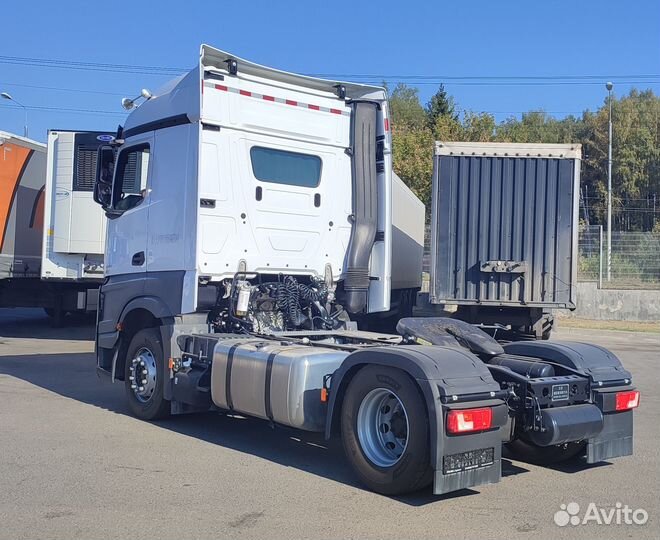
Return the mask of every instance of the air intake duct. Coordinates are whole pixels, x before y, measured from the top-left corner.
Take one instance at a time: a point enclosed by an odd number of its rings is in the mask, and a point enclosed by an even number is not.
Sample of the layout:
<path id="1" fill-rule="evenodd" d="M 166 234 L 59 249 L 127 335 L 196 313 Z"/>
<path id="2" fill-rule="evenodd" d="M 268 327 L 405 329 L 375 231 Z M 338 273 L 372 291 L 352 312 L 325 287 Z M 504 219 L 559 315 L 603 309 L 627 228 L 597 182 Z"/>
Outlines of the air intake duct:
<path id="1" fill-rule="evenodd" d="M 352 229 L 346 256 L 344 286 L 344 308 L 350 313 L 363 313 L 367 306 L 369 282 L 369 261 L 376 234 L 378 205 L 376 159 L 376 128 L 378 103 L 366 101 L 356 101 L 351 104 L 353 108 L 351 129 L 352 149 Z"/>

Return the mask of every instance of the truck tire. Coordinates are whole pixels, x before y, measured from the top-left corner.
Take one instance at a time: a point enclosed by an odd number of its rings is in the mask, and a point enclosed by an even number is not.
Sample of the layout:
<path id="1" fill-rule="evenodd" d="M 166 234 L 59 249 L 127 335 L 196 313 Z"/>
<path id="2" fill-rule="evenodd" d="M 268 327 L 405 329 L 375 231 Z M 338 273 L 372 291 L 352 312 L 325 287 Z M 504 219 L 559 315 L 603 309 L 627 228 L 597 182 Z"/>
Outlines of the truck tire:
<path id="1" fill-rule="evenodd" d="M 512 458 L 538 465 L 549 465 L 567 461 L 574 458 L 584 450 L 586 444 L 584 441 L 576 442 L 572 442 L 561 445 L 542 447 L 521 439 L 516 439 L 508 444 L 506 447 Z"/>
<path id="2" fill-rule="evenodd" d="M 429 428 L 427 410 L 420 391 L 409 375 L 398 369 L 376 365 L 370 365 L 360 370 L 350 382 L 343 400 L 341 415 L 341 430 L 344 449 L 348 460 L 359 478 L 369 489 L 382 494 L 393 495 L 411 492 L 423 488 L 432 482 L 433 473 L 430 462 Z"/>
<path id="3" fill-rule="evenodd" d="M 145 328 L 134 334 L 127 351 L 125 365 L 125 388 L 129 406 L 133 415 L 141 419 L 150 421 L 167 417 L 170 412 L 170 402 L 164 399 L 163 394 L 165 371 L 162 342 L 158 328 Z"/>

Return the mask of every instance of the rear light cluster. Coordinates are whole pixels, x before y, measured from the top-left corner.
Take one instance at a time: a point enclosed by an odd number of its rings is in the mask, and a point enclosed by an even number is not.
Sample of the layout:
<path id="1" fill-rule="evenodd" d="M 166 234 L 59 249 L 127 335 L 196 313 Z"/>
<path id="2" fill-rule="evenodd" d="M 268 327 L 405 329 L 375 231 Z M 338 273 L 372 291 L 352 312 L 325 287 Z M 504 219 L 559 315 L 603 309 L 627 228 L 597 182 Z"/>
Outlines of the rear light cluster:
<path id="1" fill-rule="evenodd" d="M 447 432 L 450 434 L 462 434 L 487 430 L 492 427 L 492 409 L 488 407 L 483 408 L 456 410 L 450 410 L 447 415 Z"/>
<path id="2" fill-rule="evenodd" d="M 615 411 L 624 411 L 629 410 L 635 408 L 639 406 L 640 396 L 640 392 L 636 390 L 628 391 L 620 392 L 616 393 L 615 400 Z"/>

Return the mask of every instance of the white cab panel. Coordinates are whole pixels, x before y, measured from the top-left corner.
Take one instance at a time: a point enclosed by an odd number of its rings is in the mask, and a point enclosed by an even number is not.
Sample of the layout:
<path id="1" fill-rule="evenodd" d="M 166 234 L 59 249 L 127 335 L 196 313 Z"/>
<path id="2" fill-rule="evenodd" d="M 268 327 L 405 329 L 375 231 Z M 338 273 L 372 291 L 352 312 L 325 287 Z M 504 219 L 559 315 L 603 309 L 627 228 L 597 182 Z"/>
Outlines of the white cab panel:
<path id="1" fill-rule="evenodd" d="M 150 162 L 151 168 L 149 194 L 149 212 L 147 268 L 149 272 L 183 270 L 195 270 L 194 260 L 196 249 L 196 227 L 195 210 L 197 206 L 197 156 L 198 124 L 185 124 L 152 132 L 156 150 Z"/>
<path id="2" fill-rule="evenodd" d="M 210 202 L 200 208 L 199 272 L 216 280 L 234 275 L 241 260 L 246 261 L 248 271 L 324 275 L 326 263 L 331 265 L 335 280 L 340 278 L 351 229 L 349 218 L 351 211 L 351 163 L 346 151 L 350 143 L 350 109 L 333 94 L 251 76 L 229 77 L 222 81 L 207 80 L 204 85 L 203 122 L 210 124 L 202 133 L 200 180 L 200 198 Z M 260 177 L 255 171 L 252 152 L 265 150 L 296 156 L 304 156 L 320 160 L 320 176 L 318 184 L 300 185 L 293 182 L 275 182 Z"/>

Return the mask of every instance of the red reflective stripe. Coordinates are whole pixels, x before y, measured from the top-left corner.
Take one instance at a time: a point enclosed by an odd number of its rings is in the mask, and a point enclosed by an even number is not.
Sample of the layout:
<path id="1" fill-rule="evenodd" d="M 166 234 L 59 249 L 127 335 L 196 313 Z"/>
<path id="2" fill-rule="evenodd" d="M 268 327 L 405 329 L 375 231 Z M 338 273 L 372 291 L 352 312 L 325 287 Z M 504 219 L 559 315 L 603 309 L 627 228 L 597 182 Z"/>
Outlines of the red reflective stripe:
<path id="1" fill-rule="evenodd" d="M 385 131 L 389 131 L 389 119 L 387 118 L 385 118 L 384 123 L 384 127 Z"/>
<path id="2" fill-rule="evenodd" d="M 234 93 L 237 89 L 239 94 L 244 96 L 260 98 L 267 101 L 275 102 L 276 98 L 274 96 L 254 94 L 250 91 L 233 88 L 231 89 Z M 317 105 L 300 103 L 294 100 L 286 99 L 283 101 L 288 105 L 306 107 L 311 110 L 321 111 L 321 106 Z M 215 89 L 223 91 L 229 91 L 230 88 L 224 85 L 214 84 Z M 328 111 L 334 114 L 343 114 L 342 110 L 330 108 L 332 109 L 324 109 L 324 111 Z M 389 123 L 388 119 L 385 119 L 385 131 L 389 130 Z"/>

